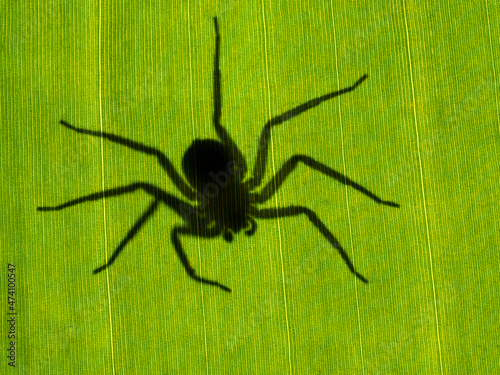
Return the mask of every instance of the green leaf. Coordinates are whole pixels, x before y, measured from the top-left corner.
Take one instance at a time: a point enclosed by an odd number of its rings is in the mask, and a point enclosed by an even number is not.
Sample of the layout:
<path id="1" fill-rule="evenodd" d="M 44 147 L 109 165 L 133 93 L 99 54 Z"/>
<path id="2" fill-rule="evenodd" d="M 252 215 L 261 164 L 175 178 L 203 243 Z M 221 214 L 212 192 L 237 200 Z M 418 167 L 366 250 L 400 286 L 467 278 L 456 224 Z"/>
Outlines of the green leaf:
<path id="1" fill-rule="evenodd" d="M 79 2 L 47 1 L 2 2 L 0 133 L 2 138 L 0 239 L 3 301 L 2 368 L 10 367 L 6 353 L 15 340 L 15 369 L 19 374 L 321 374 L 499 374 L 500 188 L 500 59 L 500 4 L 493 2 L 374 1 L 370 2 L 272 1 Z M 171 242 L 171 230 L 184 219 L 163 204 L 106 271 L 94 275 L 92 271 L 105 263 L 152 201 L 142 190 L 52 212 L 37 211 L 37 207 L 57 205 L 90 194 L 139 181 L 155 184 L 180 199 L 184 198 L 156 159 L 109 141 L 72 131 L 58 124 L 61 119 L 79 128 L 115 134 L 161 150 L 181 174 L 183 154 L 194 139 L 218 138 L 212 123 L 215 37 L 213 19 L 217 16 L 221 37 L 222 124 L 242 151 L 251 176 L 264 124 L 270 119 L 312 99 L 353 85 L 364 73 L 370 77 L 350 93 L 331 99 L 272 129 L 265 183 L 295 154 L 306 155 L 359 183 L 384 200 L 400 203 L 400 209 L 381 205 L 359 192 L 301 163 L 264 207 L 272 210 L 296 204 L 311 208 L 342 245 L 357 270 L 370 281 L 366 285 L 354 277 L 338 253 L 304 215 L 258 221 L 255 236 L 235 235 L 231 244 L 218 238 L 181 237 L 187 257 L 198 274 L 231 287 L 232 293 L 196 282 L 187 276 Z M 9 264 L 15 265 L 15 315 L 9 314 Z M 15 317 L 15 339 L 8 338 L 11 316 Z"/>

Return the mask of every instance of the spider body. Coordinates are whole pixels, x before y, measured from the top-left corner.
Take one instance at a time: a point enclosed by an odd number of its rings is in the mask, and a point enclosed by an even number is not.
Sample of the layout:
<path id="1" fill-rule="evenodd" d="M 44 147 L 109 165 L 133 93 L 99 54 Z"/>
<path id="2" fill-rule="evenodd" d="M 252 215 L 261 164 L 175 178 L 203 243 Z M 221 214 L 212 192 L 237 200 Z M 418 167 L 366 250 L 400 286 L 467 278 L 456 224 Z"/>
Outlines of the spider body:
<path id="1" fill-rule="evenodd" d="M 195 195 L 199 205 L 195 207 L 194 212 L 188 209 L 185 218 L 192 218 L 192 214 L 196 213 L 195 218 L 198 225 L 214 226 L 219 229 L 227 242 L 231 242 L 233 238 L 232 233 L 238 233 L 250 225 L 252 227 L 246 232 L 248 236 L 255 232 L 255 223 L 249 216 L 248 210 L 250 201 L 248 189 L 242 181 L 245 172 L 232 157 L 229 149 L 221 142 L 210 139 L 200 140 L 196 139 L 185 153 L 182 162 L 183 172 L 191 186 L 195 189 Z"/>
<path id="2" fill-rule="evenodd" d="M 244 156 L 221 123 L 222 110 L 220 69 L 219 68 L 220 38 L 217 19 L 213 18 L 216 37 L 213 82 L 213 125 L 219 139 L 195 139 L 182 157 L 182 168 L 185 179 L 177 171 L 166 155 L 157 149 L 115 134 L 78 128 L 63 120 L 59 122 L 69 130 L 105 139 L 146 155 L 154 156 L 182 195 L 183 200 L 148 182 L 135 182 L 131 184 L 105 190 L 75 199 L 57 206 L 38 207 L 38 211 L 56 211 L 80 204 L 123 195 L 142 190 L 153 197 L 149 207 L 138 219 L 104 265 L 95 269 L 93 274 L 98 274 L 112 265 L 126 246 L 140 231 L 149 218 L 153 216 L 159 205 L 163 204 L 183 218 L 183 224 L 174 225 L 170 233 L 171 243 L 188 276 L 192 279 L 203 284 L 216 286 L 225 291 L 231 291 L 228 287 L 216 281 L 199 276 L 189 261 L 180 241 L 181 236 L 196 236 L 202 238 L 214 238 L 222 235 L 225 241 L 231 242 L 234 234 L 238 234 L 243 230 L 248 237 L 255 233 L 257 225 L 255 219 L 270 219 L 305 216 L 309 221 L 339 254 L 352 274 L 364 283 L 368 282 L 355 268 L 347 254 L 333 234 L 312 210 L 301 205 L 267 208 L 258 207 L 270 199 L 300 163 L 362 193 L 377 203 L 392 207 L 400 207 L 397 203 L 383 200 L 367 189 L 326 165 L 306 155 L 294 154 L 265 185 L 261 186 L 266 169 L 271 129 L 330 99 L 355 90 L 368 77 L 364 74 L 354 85 L 310 100 L 269 120 L 265 125 L 260 136 L 254 168 L 249 178 L 245 179 L 248 171 Z"/>

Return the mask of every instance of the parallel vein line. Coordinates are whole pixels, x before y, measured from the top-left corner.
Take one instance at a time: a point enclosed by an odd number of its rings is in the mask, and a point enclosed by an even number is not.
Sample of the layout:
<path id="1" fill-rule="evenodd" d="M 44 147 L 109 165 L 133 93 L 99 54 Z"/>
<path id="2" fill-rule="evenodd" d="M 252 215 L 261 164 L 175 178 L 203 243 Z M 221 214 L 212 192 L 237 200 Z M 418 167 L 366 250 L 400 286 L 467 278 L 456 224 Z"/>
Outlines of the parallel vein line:
<path id="1" fill-rule="evenodd" d="M 278 216 L 277 218 L 279 244 L 282 278 L 283 294 L 284 302 L 286 325 L 287 332 L 288 350 L 289 369 L 289 373 L 292 374 L 291 351 L 291 347 L 290 332 L 288 312 L 285 282 L 285 276 L 283 260 L 282 239 L 281 234 L 280 221 Z M 262 0 L 262 13 L 263 21 L 264 43 L 264 51 L 266 71 L 266 78 L 268 98 L 268 117 L 272 118 L 270 84 L 269 75 L 268 52 L 266 21 L 264 1 Z M 276 175 L 274 153 L 273 140 L 272 133 L 270 134 L 271 156 L 273 175 Z M 276 211 L 278 214 L 278 205 L 277 194 L 273 197 L 275 198 Z M 275 183 L 274 181 L 276 191 L 276 180 Z"/>
<path id="2" fill-rule="evenodd" d="M 500 132 L 500 114 L 497 87 L 498 86 L 497 81 L 496 67 L 493 50 L 493 45 L 491 31 L 491 26 L 490 22 L 489 9 L 487 0 L 485 0 L 487 20 L 488 22 L 488 30 L 489 38 L 490 50 L 492 61 L 493 76 L 495 96 L 496 111 L 497 117 L 497 121 Z M 496 150 L 496 146 L 495 148 L 495 157 L 497 153 Z M 500 261 L 499 263 L 499 270 L 500 268 Z M 498 157 L 496 157 L 496 160 L 498 160 Z"/>
<path id="3" fill-rule="evenodd" d="M 362 336 L 358 292 L 358 282 L 355 277 L 354 282 L 356 301 L 358 328 L 360 349 L 361 365 L 363 375 L 365 372 L 363 351 Z M 335 23 L 333 2 L 331 0 L 332 24 L 334 40 L 335 58 L 336 72 L 337 86 L 337 90 L 340 90 L 340 81 L 338 63 L 337 43 L 335 27 Z M 337 99 L 339 111 L 339 118 L 341 137 L 341 144 L 344 175 L 347 175 L 346 171 L 346 167 L 344 145 L 343 128 L 341 106 L 341 98 Z M 351 222 L 349 204 L 348 187 L 346 184 L 345 187 L 346 203 L 349 229 L 351 250 L 352 254 L 352 262 L 355 264 L 352 234 L 352 227 Z"/>
<path id="4" fill-rule="evenodd" d="M 488 2 L 489 1 L 485 0 L 486 12 L 488 24 L 488 31 L 489 37 L 490 51 L 492 60 L 493 78 L 494 82 L 495 100 L 496 107 L 497 121 L 499 128 L 499 132 L 500 130 L 500 115 L 497 85 L 496 65 L 495 62 L 493 50 L 493 45 L 491 32 L 491 28 L 489 12 Z"/>
<path id="5" fill-rule="evenodd" d="M 437 306 L 436 289 L 433 268 L 433 264 L 429 228 L 428 219 L 424 186 L 422 162 L 421 158 L 419 134 L 415 101 L 415 95 L 413 75 L 411 57 L 410 44 L 405 1 L 403 0 L 403 6 L 405 27 L 407 46 L 410 79 L 412 92 L 413 110 L 413 114 L 415 126 L 417 147 L 420 175 L 423 204 L 426 227 L 426 232 L 431 275 L 434 303 L 434 309 L 436 324 L 436 331 L 441 374 L 443 373 L 442 352 L 441 347 L 438 315 Z"/>
<path id="6" fill-rule="evenodd" d="M 189 72 L 190 94 L 190 104 L 191 110 L 192 128 L 193 136 L 196 137 L 195 121 L 194 112 L 194 101 L 193 87 L 192 50 L 192 46 L 191 25 L 190 20 L 191 16 L 190 11 L 190 1 L 188 1 L 187 6 L 188 33 L 189 53 Z M 204 341 L 204 345 L 206 361 L 206 369 L 208 375 L 209 369 L 208 346 L 207 342 L 206 321 L 206 315 L 204 301 L 204 287 L 202 283 L 200 283 L 201 294 L 201 298 L 203 317 Z M 198 253 L 199 261 L 199 271 L 201 275 L 202 273 L 201 247 L 200 240 L 200 236 L 197 236 Z M 197 224 L 197 231 L 199 234 L 199 228 L 198 217 L 199 216 L 195 215 Z"/>
<path id="7" fill-rule="evenodd" d="M 98 23 L 99 27 L 98 32 L 98 60 L 99 82 L 99 112 L 100 130 L 103 134 L 103 122 L 102 99 L 102 51 L 101 44 L 102 28 L 101 5 L 101 1 L 99 1 L 99 19 Z M 101 150 L 101 171 L 103 195 L 103 212 L 104 234 L 104 244 L 106 261 L 107 263 L 108 257 L 107 236 L 106 213 L 106 207 L 104 194 L 105 190 L 104 158 L 104 138 L 100 136 Z M 111 355 L 112 369 L 113 375 L 115 374 L 114 356 L 113 333 L 111 298 L 109 275 L 109 268 L 106 268 L 106 277 L 108 301 L 108 310 L 110 326 Z"/>

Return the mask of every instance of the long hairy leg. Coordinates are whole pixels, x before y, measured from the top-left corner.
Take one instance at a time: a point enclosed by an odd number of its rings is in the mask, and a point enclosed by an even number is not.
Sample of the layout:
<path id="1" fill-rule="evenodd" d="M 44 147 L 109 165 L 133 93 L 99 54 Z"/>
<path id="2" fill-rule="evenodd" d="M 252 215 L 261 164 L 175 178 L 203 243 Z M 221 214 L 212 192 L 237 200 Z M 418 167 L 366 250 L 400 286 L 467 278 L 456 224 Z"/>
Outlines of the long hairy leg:
<path id="1" fill-rule="evenodd" d="M 47 207 L 38 207 L 38 211 L 56 211 L 87 202 L 96 201 L 105 198 L 119 196 L 134 192 L 139 189 L 143 190 L 154 197 L 154 200 L 148 209 L 136 222 L 122 241 L 109 259 L 106 264 L 94 270 L 94 274 L 98 273 L 109 267 L 116 259 L 125 247 L 135 236 L 140 230 L 146 222 L 155 212 L 158 206 L 159 202 L 162 202 L 182 216 L 186 219 L 189 219 L 184 216 L 186 208 L 191 212 L 195 211 L 194 207 L 157 187 L 151 184 L 141 182 L 137 182 L 130 185 L 107 190 L 78 198 L 57 206 Z"/>
<path id="2" fill-rule="evenodd" d="M 187 198 L 194 201 L 194 192 L 191 187 L 187 184 L 164 153 L 159 150 L 129 139 L 109 133 L 82 129 L 74 126 L 63 120 L 59 123 L 67 128 L 82 134 L 85 134 L 106 139 L 110 141 L 127 147 L 133 150 L 150 155 L 155 156 L 160 164 L 182 194 Z"/>
<path id="3" fill-rule="evenodd" d="M 251 214 L 257 218 L 270 219 L 272 218 L 296 216 L 301 214 L 305 214 L 309 220 L 338 252 L 351 272 L 360 280 L 365 283 L 369 281 L 362 275 L 355 270 L 354 266 L 349 257 L 338 241 L 335 237 L 313 211 L 305 207 L 299 206 L 289 206 L 287 207 L 281 207 L 269 209 L 252 209 Z"/>
<path id="4" fill-rule="evenodd" d="M 121 252 L 130 241 L 131 241 L 144 225 L 149 218 L 154 214 L 158 206 L 159 202 L 158 200 L 154 200 L 147 210 L 136 222 L 132 228 L 121 242 L 107 262 L 107 263 L 100 267 L 99 267 L 92 272 L 96 274 L 104 270 L 112 265 Z"/>
<path id="5" fill-rule="evenodd" d="M 196 274 L 195 270 L 191 265 L 188 259 L 186 254 L 183 249 L 178 235 L 188 235 L 192 236 L 213 237 L 219 234 L 218 232 L 203 234 L 197 234 L 196 228 L 184 227 L 177 226 L 172 230 L 171 237 L 172 242 L 175 248 L 177 254 L 186 272 L 190 278 L 201 283 L 216 286 L 223 290 L 227 292 L 231 292 L 231 289 L 227 287 L 216 281 L 207 279 L 199 276 Z"/>
<path id="6" fill-rule="evenodd" d="M 136 182 L 129 185 L 110 189 L 104 191 L 91 194 L 72 200 L 57 206 L 45 206 L 36 208 L 39 211 L 56 211 L 87 202 L 96 201 L 105 198 L 118 196 L 134 192 L 139 189 L 143 190 L 154 197 L 157 200 L 161 201 L 181 215 L 184 216 L 185 212 L 182 210 L 187 207 L 194 212 L 194 208 L 187 203 L 167 192 L 151 184 L 143 182 Z"/>
<path id="7" fill-rule="evenodd" d="M 226 130 L 221 124 L 222 108 L 221 81 L 221 75 L 219 63 L 220 59 L 220 36 L 217 18 L 214 17 L 214 25 L 216 37 L 216 41 L 214 59 L 213 86 L 213 100 L 214 104 L 213 115 L 213 124 L 220 139 L 223 143 L 230 151 L 241 173 L 245 174 L 247 170 L 246 162 L 241 152 Z"/>
<path id="8" fill-rule="evenodd" d="M 264 176 L 266 167 L 270 137 L 271 128 L 295 117 L 306 111 L 315 107 L 325 101 L 352 91 L 358 87 L 368 76 L 365 74 L 353 85 L 338 91 L 335 91 L 311 100 L 304 103 L 284 113 L 269 120 L 265 125 L 260 137 L 258 147 L 258 151 L 253 172 L 253 177 L 247 181 L 247 185 L 250 190 L 260 185 L 261 181 Z"/>
<path id="9" fill-rule="evenodd" d="M 257 203 L 263 203 L 275 194 L 275 193 L 285 181 L 288 176 L 295 170 L 299 162 L 332 178 L 347 186 L 352 187 L 370 198 L 377 203 L 393 207 L 399 207 L 399 204 L 389 201 L 385 201 L 380 198 L 361 185 L 351 180 L 342 174 L 308 156 L 302 155 L 295 155 L 287 161 L 271 180 L 263 188 L 260 193 L 253 193 L 251 196 L 252 202 Z"/>

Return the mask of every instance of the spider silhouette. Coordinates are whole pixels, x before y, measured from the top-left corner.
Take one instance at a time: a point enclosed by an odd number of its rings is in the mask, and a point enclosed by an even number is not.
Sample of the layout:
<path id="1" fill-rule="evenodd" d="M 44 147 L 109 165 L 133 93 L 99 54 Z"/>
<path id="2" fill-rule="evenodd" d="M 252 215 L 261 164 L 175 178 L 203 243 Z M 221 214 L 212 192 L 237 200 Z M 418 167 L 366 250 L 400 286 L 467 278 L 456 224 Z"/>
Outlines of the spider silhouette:
<path id="1" fill-rule="evenodd" d="M 338 241 L 311 209 L 297 205 L 269 208 L 258 208 L 257 205 L 264 203 L 270 199 L 300 163 L 324 174 L 364 194 L 379 204 L 395 207 L 400 207 L 397 203 L 382 200 L 370 191 L 331 168 L 305 155 L 296 155 L 290 158 L 259 192 L 254 191 L 261 185 L 265 172 L 271 128 L 293 118 L 325 101 L 354 90 L 368 77 L 364 74 L 354 85 L 313 99 L 269 120 L 265 125 L 260 137 L 255 165 L 251 177 L 245 180 L 247 169 L 245 158 L 226 130 L 221 125 L 222 106 L 221 95 L 221 76 L 219 67 L 220 37 L 217 18 L 214 18 L 215 36 L 214 72 L 213 77 L 213 124 L 219 140 L 207 139 L 195 139 L 183 156 L 182 167 L 187 183 L 164 153 L 156 149 L 111 133 L 81 129 L 61 119 L 60 124 L 79 133 L 102 138 L 156 158 L 184 198 L 197 204 L 189 203 L 147 182 L 136 182 L 129 185 L 113 188 L 78 198 L 57 206 L 38 207 L 38 211 L 57 211 L 86 202 L 119 196 L 142 190 L 152 196 L 152 202 L 149 207 L 135 223 L 105 264 L 94 270 L 95 275 L 112 265 L 125 247 L 137 234 L 162 203 L 182 217 L 183 225 L 175 225 L 170 233 L 172 243 L 177 255 L 189 277 L 201 283 L 216 286 L 227 292 L 232 290 L 217 281 L 208 279 L 197 275 L 181 245 L 180 236 L 197 236 L 203 238 L 214 238 L 221 235 L 228 242 L 232 242 L 233 236 L 243 230 L 248 237 L 255 233 L 257 225 L 255 219 L 269 219 L 305 215 L 331 245 L 337 250 L 351 272 L 360 280 L 367 284 L 367 279 L 356 271 L 348 256 Z"/>

